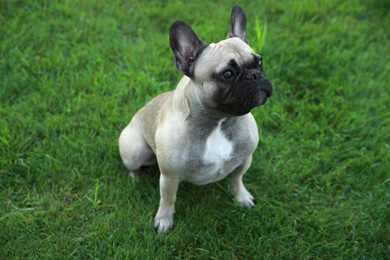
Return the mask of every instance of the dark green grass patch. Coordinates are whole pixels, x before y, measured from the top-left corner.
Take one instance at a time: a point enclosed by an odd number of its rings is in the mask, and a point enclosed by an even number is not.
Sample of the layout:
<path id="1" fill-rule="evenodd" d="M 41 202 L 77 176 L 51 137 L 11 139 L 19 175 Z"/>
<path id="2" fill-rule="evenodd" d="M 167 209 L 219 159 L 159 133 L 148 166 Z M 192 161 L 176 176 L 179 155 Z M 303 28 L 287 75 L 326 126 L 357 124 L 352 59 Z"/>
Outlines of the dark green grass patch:
<path id="1" fill-rule="evenodd" d="M 389 149 L 390 131 L 390 62 L 389 5 L 382 1 L 244 1 L 240 3 L 247 14 L 247 34 L 253 47 L 262 50 L 266 75 L 273 81 L 275 94 L 264 106 L 254 111 L 261 135 L 261 140 L 245 182 L 257 201 L 256 208 L 249 210 L 239 208 L 228 194 L 226 181 L 201 187 L 183 183 L 179 188 L 175 228 L 167 235 L 156 235 L 152 225 L 159 199 L 157 167 L 151 168 L 144 182 L 132 183 L 118 155 L 117 138 L 134 113 L 153 97 L 162 92 L 173 89 L 181 75 L 174 67 L 167 32 L 173 21 L 180 19 L 190 24 L 205 42 L 216 42 L 226 36 L 232 1 L 158 2 L 119 1 L 1 1 L 0 9 L 0 258 L 95 258 L 99 259 L 118 258 L 140 259 L 189 258 L 245 259 L 258 258 L 353 258 L 386 259 L 390 258 L 390 153 Z M 264 45 L 257 41 L 256 21 L 267 29 Z"/>

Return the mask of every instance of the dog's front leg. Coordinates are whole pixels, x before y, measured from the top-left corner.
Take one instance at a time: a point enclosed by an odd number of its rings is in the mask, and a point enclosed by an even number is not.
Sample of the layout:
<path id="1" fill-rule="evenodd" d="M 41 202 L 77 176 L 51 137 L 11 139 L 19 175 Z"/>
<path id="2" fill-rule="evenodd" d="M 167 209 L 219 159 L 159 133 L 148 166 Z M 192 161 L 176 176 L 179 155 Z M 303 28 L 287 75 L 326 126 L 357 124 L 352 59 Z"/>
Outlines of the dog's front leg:
<path id="1" fill-rule="evenodd" d="M 158 233 L 165 233 L 169 231 L 173 226 L 173 218 L 175 211 L 175 207 L 174 209 L 176 199 L 176 195 L 180 181 L 175 177 L 167 176 L 162 173 L 160 175 L 160 202 L 158 210 L 154 220 L 154 226 Z"/>
<path id="2" fill-rule="evenodd" d="M 230 177 L 229 184 L 229 190 L 232 195 L 233 195 L 240 206 L 250 208 L 255 206 L 254 198 L 253 197 L 250 193 L 245 187 L 242 180 L 243 176 L 246 172 L 248 169 L 250 165 L 252 160 L 252 156 L 250 156 L 244 164 L 236 169 L 230 174 L 229 179 Z"/>

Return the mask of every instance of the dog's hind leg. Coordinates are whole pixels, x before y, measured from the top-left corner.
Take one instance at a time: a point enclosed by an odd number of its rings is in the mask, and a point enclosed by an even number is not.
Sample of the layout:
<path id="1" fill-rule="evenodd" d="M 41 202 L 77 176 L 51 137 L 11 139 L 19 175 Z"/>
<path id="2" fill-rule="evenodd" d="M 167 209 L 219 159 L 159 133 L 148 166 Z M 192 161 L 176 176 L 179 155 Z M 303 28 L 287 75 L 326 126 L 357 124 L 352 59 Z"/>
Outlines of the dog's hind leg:
<path id="1" fill-rule="evenodd" d="M 136 179 L 142 176 L 144 174 L 140 167 L 153 165 L 157 163 L 156 157 L 154 153 L 143 137 L 141 130 L 137 126 L 137 125 L 134 119 L 121 133 L 119 139 L 119 151 L 123 162 L 126 167 L 130 172 L 130 176 Z"/>

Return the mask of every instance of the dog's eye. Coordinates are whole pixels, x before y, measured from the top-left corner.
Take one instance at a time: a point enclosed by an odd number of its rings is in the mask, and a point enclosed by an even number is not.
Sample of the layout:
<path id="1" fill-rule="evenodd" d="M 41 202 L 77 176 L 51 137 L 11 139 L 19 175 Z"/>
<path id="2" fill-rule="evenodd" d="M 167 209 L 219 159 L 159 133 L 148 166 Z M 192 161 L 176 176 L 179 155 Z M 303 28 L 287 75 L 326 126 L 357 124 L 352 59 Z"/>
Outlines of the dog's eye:
<path id="1" fill-rule="evenodd" d="M 255 62 L 257 63 L 257 67 L 261 69 L 259 70 L 262 70 L 263 64 L 263 58 L 259 55 L 255 55 Z"/>
<path id="2" fill-rule="evenodd" d="M 229 80 L 233 78 L 234 77 L 234 73 L 230 70 L 227 70 L 222 73 L 222 78 L 227 79 L 225 80 Z"/>
<path id="3" fill-rule="evenodd" d="M 258 63 L 258 67 L 260 71 L 263 71 L 263 63 L 261 59 Z"/>

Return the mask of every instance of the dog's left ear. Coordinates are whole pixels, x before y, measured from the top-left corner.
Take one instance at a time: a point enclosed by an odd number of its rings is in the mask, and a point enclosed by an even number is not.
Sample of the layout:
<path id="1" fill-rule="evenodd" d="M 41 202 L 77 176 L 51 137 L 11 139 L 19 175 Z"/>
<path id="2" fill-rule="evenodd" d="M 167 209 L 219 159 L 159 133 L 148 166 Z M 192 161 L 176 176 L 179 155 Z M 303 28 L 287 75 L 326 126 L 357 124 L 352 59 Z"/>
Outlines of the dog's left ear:
<path id="1" fill-rule="evenodd" d="M 234 5 L 232 10 L 231 17 L 231 25 L 229 33 L 227 38 L 237 37 L 244 41 L 244 42 L 248 43 L 246 35 L 246 16 L 242 8 L 238 5 Z"/>
<path id="2" fill-rule="evenodd" d="M 174 53 L 176 65 L 177 69 L 183 72 L 186 76 L 191 77 L 193 74 L 194 67 L 194 63 L 200 54 L 208 45 L 200 39 L 195 33 L 188 25 L 181 21 L 177 21 L 170 27 L 170 44 L 171 48 Z"/>

